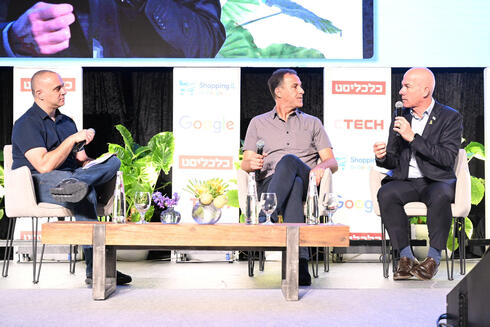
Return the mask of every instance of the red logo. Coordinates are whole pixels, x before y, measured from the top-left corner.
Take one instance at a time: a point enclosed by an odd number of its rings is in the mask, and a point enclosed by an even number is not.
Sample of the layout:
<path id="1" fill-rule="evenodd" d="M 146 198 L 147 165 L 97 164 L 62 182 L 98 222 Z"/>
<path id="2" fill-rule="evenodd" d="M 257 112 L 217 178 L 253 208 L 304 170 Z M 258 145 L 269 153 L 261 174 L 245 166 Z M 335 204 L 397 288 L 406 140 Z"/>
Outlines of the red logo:
<path id="1" fill-rule="evenodd" d="M 340 129 L 345 129 L 368 130 L 383 130 L 384 128 L 384 120 L 376 120 L 368 119 L 370 120 L 356 119 L 345 119 L 343 120 L 335 120 L 335 128 Z"/>
<path id="2" fill-rule="evenodd" d="M 184 169 L 207 169 L 226 170 L 233 169 L 233 156 L 213 156 L 185 155 L 179 157 L 179 168 Z"/>
<path id="3" fill-rule="evenodd" d="M 382 81 L 332 81 L 332 94 L 342 94 L 365 95 L 386 95 L 386 82 Z"/>
<path id="4" fill-rule="evenodd" d="M 74 78 L 63 78 L 65 89 L 68 92 L 77 90 L 76 89 L 76 79 Z M 21 78 L 20 81 L 20 91 L 23 92 L 31 92 L 31 78 Z"/>

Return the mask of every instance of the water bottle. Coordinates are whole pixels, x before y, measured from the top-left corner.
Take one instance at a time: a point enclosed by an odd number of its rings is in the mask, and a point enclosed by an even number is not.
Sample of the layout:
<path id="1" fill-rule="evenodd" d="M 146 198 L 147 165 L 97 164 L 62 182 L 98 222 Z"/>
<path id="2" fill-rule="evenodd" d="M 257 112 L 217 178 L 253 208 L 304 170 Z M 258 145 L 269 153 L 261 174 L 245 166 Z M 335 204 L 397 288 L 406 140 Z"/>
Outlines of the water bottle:
<path id="1" fill-rule="evenodd" d="M 113 223 L 126 223 L 126 203 L 124 187 L 123 175 L 123 171 L 118 171 L 116 175 L 116 181 L 114 194 L 113 211 Z"/>
<path id="2" fill-rule="evenodd" d="M 307 206 L 306 223 L 314 225 L 319 223 L 319 210 L 318 195 L 316 183 L 316 178 L 314 173 L 312 172 L 309 177 L 308 191 L 307 196 Z"/>
<path id="3" fill-rule="evenodd" d="M 248 189 L 246 201 L 246 210 L 245 214 L 246 218 L 246 224 L 259 224 L 258 210 L 257 209 L 258 201 L 256 185 L 255 176 L 255 172 L 250 172 L 248 176 Z"/>

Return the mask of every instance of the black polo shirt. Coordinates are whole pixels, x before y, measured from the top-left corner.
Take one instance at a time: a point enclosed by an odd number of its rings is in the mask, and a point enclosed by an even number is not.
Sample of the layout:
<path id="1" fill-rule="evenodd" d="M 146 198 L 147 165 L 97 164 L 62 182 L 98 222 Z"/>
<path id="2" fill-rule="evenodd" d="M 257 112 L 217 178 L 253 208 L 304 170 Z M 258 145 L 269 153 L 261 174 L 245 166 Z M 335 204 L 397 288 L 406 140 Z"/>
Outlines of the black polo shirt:
<path id="1" fill-rule="evenodd" d="M 55 149 L 69 136 L 77 132 L 76 126 L 73 120 L 69 117 L 62 114 L 57 109 L 54 122 L 35 102 L 32 107 L 15 122 L 12 133 L 12 147 L 13 161 L 12 170 L 24 166 L 28 166 L 32 173 L 38 173 L 24 155 L 29 150 L 35 148 L 42 147 L 46 148 L 48 152 Z M 73 170 L 79 167 L 74 155 L 70 154 L 63 164 L 58 167 L 57 170 Z"/>

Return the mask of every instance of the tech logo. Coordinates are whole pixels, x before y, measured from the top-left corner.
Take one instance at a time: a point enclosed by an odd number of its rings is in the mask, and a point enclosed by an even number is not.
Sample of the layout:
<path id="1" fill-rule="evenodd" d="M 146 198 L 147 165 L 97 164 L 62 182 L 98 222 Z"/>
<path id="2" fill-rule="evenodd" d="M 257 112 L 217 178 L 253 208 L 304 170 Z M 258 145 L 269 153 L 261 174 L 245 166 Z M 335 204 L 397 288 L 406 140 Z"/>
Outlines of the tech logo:
<path id="1" fill-rule="evenodd" d="M 332 94 L 362 95 L 386 95 L 386 81 L 332 81 Z"/>
<path id="2" fill-rule="evenodd" d="M 334 126 L 336 129 L 359 130 L 384 130 L 384 120 L 380 119 L 381 120 L 371 119 L 339 119 L 334 121 Z"/>
<path id="3" fill-rule="evenodd" d="M 71 92 L 76 91 L 76 79 L 74 78 L 62 78 L 64 82 L 65 89 L 67 92 Z M 20 81 L 20 91 L 23 92 L 31 92 L 31 78 L 21 78 Z"/>

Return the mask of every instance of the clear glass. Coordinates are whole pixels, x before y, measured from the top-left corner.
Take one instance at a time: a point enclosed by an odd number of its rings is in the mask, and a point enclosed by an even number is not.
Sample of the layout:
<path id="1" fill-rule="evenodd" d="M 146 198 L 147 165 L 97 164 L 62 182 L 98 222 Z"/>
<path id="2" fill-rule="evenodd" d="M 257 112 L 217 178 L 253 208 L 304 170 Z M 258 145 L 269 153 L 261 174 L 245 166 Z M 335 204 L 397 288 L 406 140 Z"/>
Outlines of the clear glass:
<path id="1" fill-rule="evenodd" d="M 335 212 L 336 212 L 340 204 L 341 197 L 339 194 L 335 193 L 325 193 L 322 200 L 322 205 L 324 206 L 325 210 L 327 213 L 327 221 L 324 223 L 330 225 L 334 224 L 332 217 Z"/>
<path id="2" fill-rule="evenodd" d="M 143 224 L 147 223 L 145 219 L 145 214 L 148 209 L 149 209 L 151 202 L 150 193 L 148 192 L 136 192 L 135 195 L 134 202 L 135 208 L 136 208 L 140 215 L 140 221 L 137 222 L 137 224 Z"/>
<path id="3" fill-rule="evenodd" d="M 266 215 L 266 221 L 262 224 L 267 225 L 272 225 L 271 216 L 274 211 L 275 211 L 277 204 L 277 198 L 275 193 L 262 193 L 261 195 L 260 202 L 261 208 L 264 212 Z"/>

